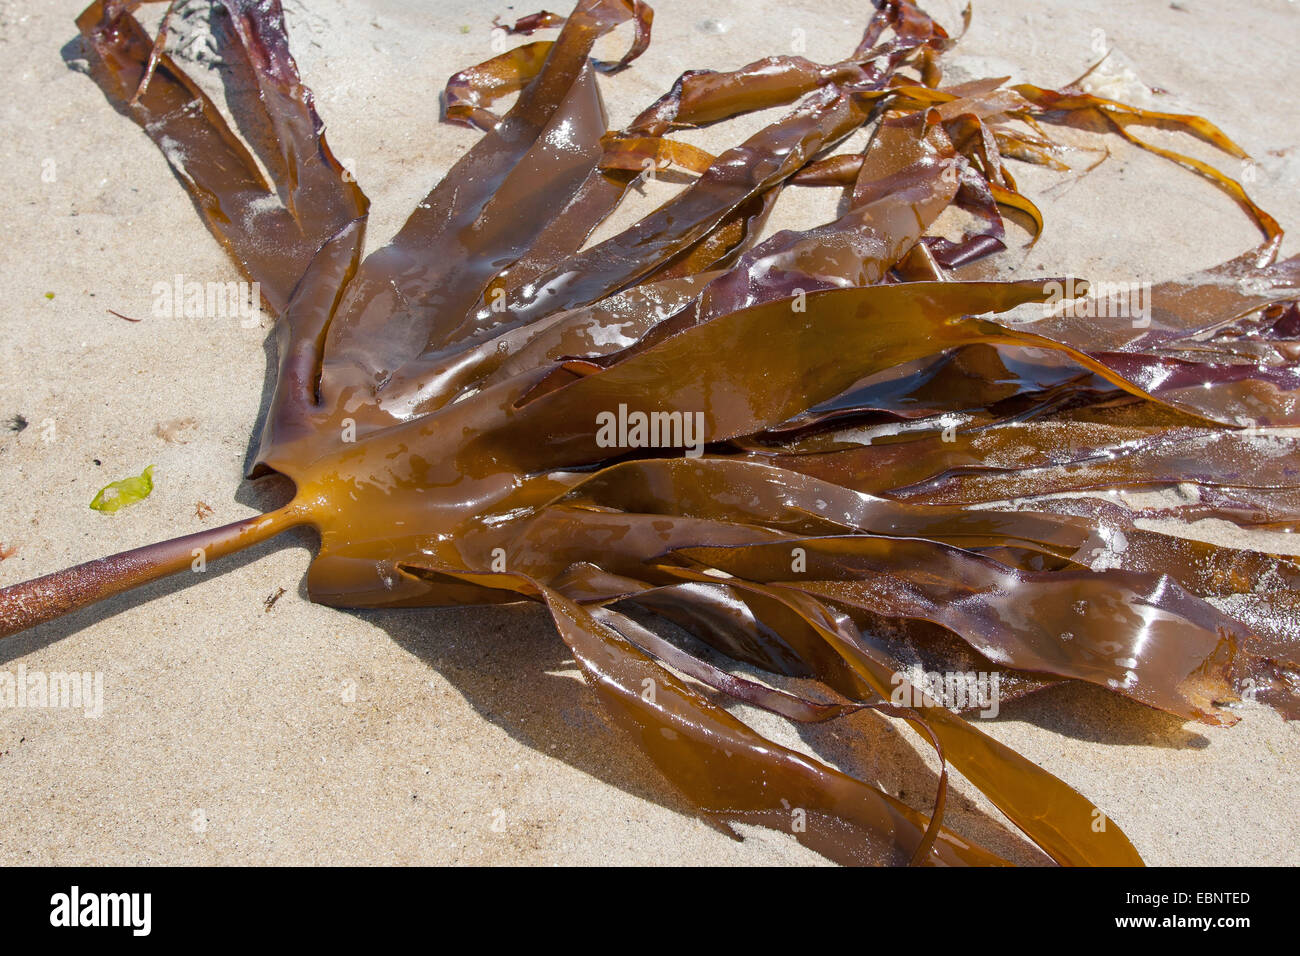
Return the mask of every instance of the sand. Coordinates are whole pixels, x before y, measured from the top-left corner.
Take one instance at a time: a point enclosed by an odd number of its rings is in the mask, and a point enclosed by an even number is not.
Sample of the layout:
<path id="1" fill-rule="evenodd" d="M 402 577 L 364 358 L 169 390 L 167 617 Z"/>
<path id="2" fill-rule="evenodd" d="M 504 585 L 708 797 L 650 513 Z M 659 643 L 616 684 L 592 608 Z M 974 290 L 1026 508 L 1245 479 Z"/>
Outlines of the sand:
<path id="1" fill-rule="evenodd" d="M 639 752 L 609 725 L 543 613 L 531 608 L 346 613 L 309 604 L 302 584 L 314 541 L 301 533 L 0 643 L 0 670 L 102 672 L 103 715 L 47 707 L 0 710 L 0 864 L 273 863 L 780 864 L 822 862 L 787 836 L 754 829 L 741 844 L 700 822 Z M 250 514 L 274 502 L 283 490 L 241 480 L 265 392 L 270 320 L 155 318 L 154 283 L 239 279 L 150 141 L 62 58 L 82 0 L 3 0 L 0 5 L 3 230 L 0 417 L 23 415 L 30 427 L 0 434 L 0 541 L 18 550 L 0 563 L 0 584 Z M 1297 727 L 1252 704 L 1232 729 L 1183 723 L 1092 687 L 1074 685 L 1013 705 L 980 726 L 1091 797 L 1154 865 L 1300 862 Z M 1057 86 L 1089 66 L 1098 36 L 1118 51 L 1115 85 L 1141 96 L 1134 80 L 1165 90 L 1158 104 L 1211 117 L 1254 156 L 1252 194 L 1285 225 L 1300 226 L 1300 94 L 1292 71 L 1300 9 L 1285 0 L 1225 6 L 1205 0 L 1148 3 L 992 1 L 977 5 L 973 27 L 949 62 L 949 76 L 1006 75 Z M 369 246 L 381 244 L 477 134 L 439 123 L 439 92 L 450 71 L 490 56 L 490 15 L 531 13 L 464 0 L 289 0 L 289 18 L 296 57 L 328 125 L 331 143 L 373 199 Z M 1005 256 L 1013 271 L 1156 281 L 1221 261 L 1253 245 L 1257 233 L 1231 201 L 1200 180 L 1109 139 L 1114 156 L 1086 178 L 1025 169 L 1021 186 L 1043 206 L 1049 229 L 1034 249 Z M 809 57 L 829 60 L 849 50 L 865 19 L 865 4 L 658 0 L 655 43 L 634 68 L 603 83 L 612 123 L 622 124 L 688 67 L 730 68 L 803 41 Z M 799 744 L 866 775 L 923 810 L 934 794 L 933 763 L 886 721 L 864 716 L 809 734 Z M 960 779 L 947 823 L 1021 863 L 1043 859 Z M 155 464 L 156 491 L 143 503 L 110 517 L 86 508 L 98 488 Z M 773 229 L 827 211 L 828 191 L 800 191 L 773 221 Z M 956 4 L 935 2 L 932 11 L 954 24 Z M 666 197 L 670 182 L 649 186 L 646 204 Z M 156 426 L 188 419 L 166 441 Z"/>

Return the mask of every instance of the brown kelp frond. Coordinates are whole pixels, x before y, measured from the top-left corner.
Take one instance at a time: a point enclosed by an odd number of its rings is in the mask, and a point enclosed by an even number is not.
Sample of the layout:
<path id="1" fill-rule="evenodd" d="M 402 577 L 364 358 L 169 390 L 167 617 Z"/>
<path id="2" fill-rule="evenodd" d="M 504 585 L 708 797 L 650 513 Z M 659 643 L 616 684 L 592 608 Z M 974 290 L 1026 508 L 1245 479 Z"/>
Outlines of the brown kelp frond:
<path id="1" fill-rule="evenodd" d="M 319 246 L 357 219 L 364 219 L 369 202 L 330 153 L 308 89 L 302 85 L 290 54 L 280 5 L 236 0 L 221 4 L 236 28 L 222 35 L 220 51 L 236 77 L 252 80 L 264 116 L 257 117 L 275 132 L 277 153 L 262 153 L 274 181 L 268 185 L 247 147 L 234 135 L 214 105 L 168 55 L 155 55 L 153 43 L 130 11 L 140 3 L 106 0 L 88 6 L 77 21 L 89 49 L 93 76 L 112 104 L 132 118 L 154 141 L 190 192 L 209 226 L 252 279 L 258 282 L 270 307 L 281 313 Z"/>
<path id="2" fill-rule="evenodd" d="M 1300 425 L 1300 258 L 1276 262 L 1281 230 L 1229 177 L 1201 161 L 1143 142 L 1132 129 L 1148 124 L 1197 138 L 1235 159 L 1246 154 L 1203 118 L 1142 110 L 1069 87 L 1055 91 L 996 78 L 944 85 L 941 56 L 956 40 L 908 0 L 883 0 L 854 48 L 833 64 L 779 55 L 728 72 L 688 71 L 623 129 L 609 130 L 596 74 L 624 68 L 648 48 L 652 13 L 641 0 L 580 0 L 569 15 L 531 14 L 504 30 L 530 39 L 448 80 L 444 116 L 484 134 L 429 193 L 390 242 L 360 261 L 367 200 L 333 157 L 291 56 L 278 0 L 221 0 L 223 59 L 258 98 L 234 118 L 249 147 L 131 14 L 139 2 L 103 0 L 79 18 L 100 88 L 158 143 L 207 221 L 278 312 L 279 372 L 257 462 L 294 480 L 298 497 L 281 512 L 106 559 L 0 591 L 0 629 L 8 634 L 177 569 L 191 545 L 223 554 L 303 522 L 322 535 L 307 581 L 314 601 L 346 607 L 543 603 L 597 694 L 661 770 L 711 819 L 785 829 L 844 863 L 1001 864 L 943 825 L 952 766 L 1051 859 L 1062 864 L 1140 864 L 1124 833 L 1071 787 L 975 728 L 984 697 L 952 696 L 916 677 L 916 669 L 986 674 L 1003 701 L 1083 680 L 1188 720 L 1233 723 L 1232 701 L 1248 696 L 1300 717 L 1300 561 L 1162 533 L 1144 519 L 1213 517 L 1276 532 L 1300 527 L 1300 468 L 1290 427 Z M 1266 242 L 1234 260 L 1119 302 L 1071 277 L 979 282 L 981 260 L 1006 248 L 1008 209 L 1038 236 L 1051 223 L 1014 180 L 1016 161 L 1066 171 L 1073 155 L 1047 127 L 1101 116 L 1118 135 L 1211 179 L 1255 217 Z M 767 740 L 721 705 L 728 698 L 802 724 L 869 714 L 905 722 L 939 759 L 932 798 L 915 808 L 824 762 Z M 671 166 L 685 174 L 682 190 L 626 230 L 589 242 L 640 178 Z M 773 205 L 790 185 L 843 190 L 835 218 L 809 228 L 764 232 Z M 716 156 L 674 135 L 770 108 L 778 117 Z M 620 27 L 632 33 L 629 51 L 614 64 L 592 59 L 595 43 Z M 949 209 L 964 213 L 965 234 L 940 231 Z M 837 153 L 861 129 L 867 145 Z"/>

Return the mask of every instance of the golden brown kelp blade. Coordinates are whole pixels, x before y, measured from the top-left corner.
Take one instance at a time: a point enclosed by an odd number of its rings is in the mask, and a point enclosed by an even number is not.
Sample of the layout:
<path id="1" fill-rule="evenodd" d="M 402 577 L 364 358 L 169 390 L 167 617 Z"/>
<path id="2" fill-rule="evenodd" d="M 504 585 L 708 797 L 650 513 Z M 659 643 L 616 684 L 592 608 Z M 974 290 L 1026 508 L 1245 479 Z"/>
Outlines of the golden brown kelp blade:
<path id="1" fill-rule="evenodd" d="M 674 554 L 745 579 L 778 583 L 879 614 L 926 620 L 943 625 L 964 638 L 991 661 L 1020 670 L 1088 680 L 1185 717 L 1208 718 L 1215 710 L 1215 701 L 1227 693 L 1228 646 L 1234 629 L 1244 642 L 1244 630 L 1162 578 L 1115 571 L 1024 572 L 974 553 L 933 542 L 861 535 L 850 538 L 816 538 L 734 549 L 687 549 Z M 792 577 L 790 567 L 796 554 L 805 570 Z"/>
<path id="2" fill-rule="evenodd" d="M 604 470 L 568 491 L 564 505 L 599 509 L 589 520 L 610 525 L 608 512 L 682 518 L 740 529 L 760 523 L 784 534 L 779 543 L 755 537 L 737 554 L 766 557 L 768 564 L 736 566 L 735 539 L 697 549 L 682 548 L 683 533 L 702 535 L 700 529 L 675 528 L 662 538 L 663 549 L 743 579 L 808 583 L 805 587 L 850 609 L 864 609 L 881 618 L 929 621 L 950 629 L 996 666 L 1091 681 L 1154 707 L 1213 722 L 1234 720 L 1216 704 L 1233 696 L 1232 682 L 1255 676 L 1247 657 L 1294 659 L 1293 642 L 1278 632 L 1264 641 L 1199 598 L 1247 591 L 1263 576 L 1292 586 L 1299 580 L 1296 562 L 1152 534 L 1103 512 L 1098 523 L 1053 514 L 956 509 L 872 499 L 833 485 L 733 459 L 633 461 Z M 534 554 L 511 554 L 512 566 L 527 566 L 534 575 L 558 574 L 562 565 L 546 566 Z M 539 533 L 559 545 L 573 532 L 563 524 L 547 522 L 543 514 Z M 1009 548 L 1038 559 L 1024 567 L 1008 566 L 1006 556 L 989 552 Z M 637 575 L 633 562 L 615 565 L 623 575 Z M 1238 657 L 1224 657 L 1225 640 L 1238 648 Z"/>
<path id="3" fill-rule="evenodd" d="M 928 820 L 883 792 L 804 755 L 769 742 L 695 690 L 635 645 L 634 639 L 645 634 L 622 615 L 602 613 L 599 621 L 588 609 L 530 580 L 479 576 L 480 581 L 542 595 L 575 659 L 619 724 L 632 734 L 664 774 L 713 819 L 769 826 L 794 833 L 797 838 L 834 859 L 849 863 L 922 863 L 932 865 L 996 865 L 1002 860 L 939 827 L 946 780 L 941 778 L 935 812 Z"/>
<path id="4" fill-rule="evenodd" d="M 1008 699 L 1068 680 L 1084 680 L 1186 718 L 1232 722 L 1224 705 L 1249 686 L 1284 714 L 1298 714 L 1296 641 L 1284 626 L 1300 571 L 1290 558 L 1161 536 L 1101 493 L 1198 483 L 1200 498 L 1165 510 L 1280 527 L 1296 521 L 1300 492 L 1293 448 L 1262 456 L 1254 426 L 1297 424 L 1300 259 L 1276 263 L 1279 230 L 1227 177 L 1170 152 L 1246 204 L 1270 241 L 1224 267 L 1153 289 L 1150 322 L 1099 322 L 1066 306 L 1042 317 L 1065 280 L 952 281 L 1006 246 L 1006 209 L 1043 231 L 1043 212 L 1016 187 L 1012 161 L 1066 168 L 1043 124 L 1098 110 L 1127 138 L 1134 123 L 1171 125 L 1237 157 L 1243 153 L 1200 118 L 1144 112 L 1084 94 L 982 80 L 944 87 L 940 60 L 953 38 L 907 0 L 881 2 L 857 46 L 835 64 L 772 56 L 731 72 L 689 71 L 622 130 L 609 131 L 596 74 L 624 68 L 648 47 L 652 14 L 641 0 L 580 0 L 569 15 L 526 15 L 509 32 L 558 31 L 455 74 L 446 86 L 446 118 L 484 132 L 386 245 L 360 260 L 367 200 L 330 154 L 274 0 L 220 0 L 217 39 L 233 79 L 257 94 L 236 104 L 234 130 L 133 15 L 138 2 L 103 0 L 78 19 L 104 94 L 156 140 L 214 232 L 276 309 L 280 368 L 257 462 L 295 482 L 296 499 L 266 516 L 104 559 L 0 591 L 0 633 L 11 633 L 186 566 L 192 547 L 225 555 L 299 523 L 318 528 L 322 541 L 307 578 L 312 600 L 348 608 L 542 602 L 609 712 L 709 818 L 782 828 L 841 862 L 992 864 L 1003 862 L 942 825 L 951 765 L 1054 861 L 1064 864 L 1139 865 L 1125 834 L 1081 794 L 981 732 L 902 673 L 918 656 L 951 671 L 978 667 L 1007 679 Z M 940 758 L 933 800 L 918 810 L 829 765 L 766 740 L 721 706 L 726 697 L 802 723 L 867 712 L 904 720 Z M 644 171 L 668 161 L 693 175 L 681 192 L 620 233 L 588 243 Z M 833 222 L 764 236 L 766 219 L 788 185 L 841 187 L 845 194 Z M 773 107 L 785 113 L 716 157 L 672 138 L 672 133 Z M 595 42 L 621 26 L 633 39 L 617 63 L 592 60 Z M 683 628 L 722 657 L 709 660 L 635 614 Z M 936 231 L 950 208 L 974 223 L 959 237 Z M 864 126 L 871 135 L 858 153 L 834 152 Z M 1070 493 L 1012 510 L 1003 499 Z M 1009 312 L 1036 307 L 1034 323 Z"/>
<path id="5" fill-rule="evenodd" d="M 597 39 L 641 12 L 643 5 L 626 0 L 583 0 L 567 20 L 557 40 L 511 110 L 452 169 L 428 195 L 389 244 L 369 256 L 354 282 L 349 284 L 324 343 L 322 397 L 328 405 L 345 389 L 391 378 L 402 364 L 459 337 L 460 319 L 482 302 L 484 290 L 504 263 L 546 245 L 558 259 L 575 251 L 595 223 L 572 224 L 562 215 L 592 187 L 610 193 L 601 205 L 612 206 L 622 189 L 604 190 L 605 181 L 595 169 L 607 123 L 588 54 Z M 559 220 L 571 228 L 559 236 L 546 227 Z"/>
<path id="6" fill-rule="evenodd" d="M 736 587 L 773 597 L 797 613 L 836 651 L 862 680 L 884 699 L 904 689 L 913 713 L 905 719 L 917 729 L 933 735 L 949 761 L 1054 860 L 1064 865 L 1141 866 L 1141 859 L 1124 834 L 1116 827 L 1096 826 L 1102 812 L 1067 785 L 954 714 L 899 677 L 897 664 L 860 637 L 847 619 L 807 593 L 738 580 Z"/>
<path id="7" fill-rule="evenodd" d="M 234 0 L 224 3 L 238 44 L 226 42 L 220 49 L 233 73 L 254 82 L 265 121 L 275 133 L 277 150 L 262 153 L 275 182 L 267 184 L 248 150 L 230 129 L 215 106 L 168 55 L 161 56 L 145 82 L 154 43 L 130 13 L 140 3 L 106 0 L 90 5 L 76 21 L 91 53 L 92 74 L 114 106 L 132 118 L 155 141 L 192 196 L 211 229 L 260 288 L 270 307 L 281 313 L 321 243 L 367 213 L 367 199 L 345 175 L 325 143 L 309 91 L 301 83 L 288 49 L 280 4 Z"/>

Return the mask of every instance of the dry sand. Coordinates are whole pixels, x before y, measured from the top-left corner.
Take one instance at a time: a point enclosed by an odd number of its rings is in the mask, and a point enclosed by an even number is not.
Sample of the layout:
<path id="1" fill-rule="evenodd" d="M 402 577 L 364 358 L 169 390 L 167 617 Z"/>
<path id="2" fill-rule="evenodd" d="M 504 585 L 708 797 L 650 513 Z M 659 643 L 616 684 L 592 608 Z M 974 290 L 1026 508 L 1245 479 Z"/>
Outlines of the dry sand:
<path id="1" fill-rule="evenodd" d="M 345 613 L 309 604 L 302 585 L 313 541 L 302 534 L 42 627 L 0 644 L 0 669 L 103 671 L 104 713 L 98 720 L 54 708 L 0 711 L 0 863 L 284 863 L 777 864 L 820 860 L 785 836 L 753 830 L 738 844 L 700 822 L 633 747 L 609 727 L 545 616 L 534 609 Z M 269 322 L 150 318 L 153 284 L 182 274 L 201 283 L 239 278 L 153 145 L 60 56 L 83 0 L 0 0 L 3 207 L 0 416 L 23 415 L 32 425 L 20 433 L 0 432 L 0 541 L 19 550 L 0 564 L 0 585 L 254 512 L 278 493 L 241 480 L 265 387 Z M 1009 707 L 984 728 L 1094 799 L 1153 864 L 1294 863 L 1300 860 L 1297 728 L 1252 705 L 1235 728 L 1189 725 L 1086 686 L 1070 686 Z M 1092 63 L 1099 30 L 1167 107 L 1214 119 L 1258 160 L 1252 192 L 1285 225 L 1300 228 L 1300 97 L 1293 72 L 1300 8 L 1286 0 L 1145 2 L 986 0 L 950 63 L 949 76 L 1007 75 L 1056 86 Z M 532 12 L 466 0 L 288 0 L 295 54 L 329 128 L 330 142 L 373 199 L 369 245 L 381 244 L 477 134 L 438 123 L 438 93 L 449 72 L 489 56 L 490 16 Z M 1033 251 L 1005 257 L 1020 274 L 1073 272 L 1098 278 L 1161 279 L 1224 260 L 1256 242 L 1254 228 L 1229 200 L 1199 179 L 1109 140 L 1114 156 L 1086 178 L 1025 169 L 1021 185 L 1044 206 L 1049 229 Z M 688 67 L 728 68 L 789 48 L 801 30 L 809 57 L 830 60 L 850 49 L 868 14 L 862 4 L 657 0 L 656 41 L 634 68 L 604 83 L 613 124 L 622 124 Z M 935 780 L 926 759 L 885 722 L 865 717 L 810 735 L 804 744 L 928 808 Z M 1041 859 L 961 780 L 947 822 L 1020 862 Z M 145 503 L 110 517 L 86 508 L 97 488 L 156 463 L 156 490 Z M 805 220 L 834 198 L 803 190 L 772 225 Z M 157 423 L 189 418 L 178 444 L 157 437 Z M 934 3 L 933 12 L 955 24 L 955 3 Z M 281 587 L 287 591 L 268 613 L 262 600 Z M 128 324 L 105 310 L 146 319 Z M 199 500 L 216 513 L 196 518 Z"/>

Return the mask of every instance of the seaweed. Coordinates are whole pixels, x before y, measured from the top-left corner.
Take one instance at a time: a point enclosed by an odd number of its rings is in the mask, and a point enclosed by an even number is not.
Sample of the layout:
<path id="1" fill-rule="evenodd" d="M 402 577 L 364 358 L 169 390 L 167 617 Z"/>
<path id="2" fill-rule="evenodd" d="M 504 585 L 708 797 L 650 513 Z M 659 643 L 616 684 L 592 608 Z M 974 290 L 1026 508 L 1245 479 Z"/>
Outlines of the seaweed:
<path id="1" fill-rule="evenodd" d="M 121 509 L 138 503 L 151 494 L 153 489 L 153 473 L 154 465 L 146 467 L 140 475 L 112 482 L 100 489 L 90 504 L 91 509 L 106 513 L 115 513 Z"/>
<path id="2" fill-rule="evenodd" d="M 276 472 L 294 483 L 293 500 L 271 512 L 81 565 L 0 591 L 0 634 L 12 634 L 106 597 L 307 524 L 321 535 L 306 585 L 312 601 L 351 608 L 541 603 L 607 710 L 708 819 L 783 828 L 836 861 L 864 863 L 997 864 L 1004 861 L 942 825 L 951 766 L 1058 864 L 1138 865 L 1139 853 L 1095 805 L 907 677 L 910 649 L 959 671 L 974 656 L 1019 696 L 1065 681 L 1086 681 L 1188 720 L 1232 723 L 1231 701 L 1250 695 L 1296 717 L 1296 634 L 1222 611 L 1223 599 L 1254 595 L 1270 613 L 1293 610 L 1300 565 L 1286 558 L 1145 531 L 1119 494 L 1197 486 L 1195 499 L 1165 496 L 1157 512 L 1291 531 L 1300 513 L 1300 470 L 1286 426 L 1299 425 L 1300 259 L 1277 261 L 1281 229 L 1233 180 L 1199 160 L 1149 144 L 1131 130 L 1149 124 L 1198 138 L 1235 159 L 1246 154 L 1203 118 L 1141 110 L 1085 93 L 990 80 L 943 86 L 942 55 L 956 40 L 908 0 L 881 1 L 854 51 L 837 64 L 770 56 L 733 72 L 689 71 L 624 129 L 609 131 L 595 75 L 625 69 L 648 47 L 653 13 L 641 0 L 580 0 L 567 18 L 542 11 L 503 29 L 511 35 L 558 29 L 450 77 L 444 117 L 484 133 L 383 248 L 361 257 L 369 200 L 329 150 L 311 95 L 297 73 L 278 0 L 217 0 L 228 22 L 217 41 L 231 79 L 258 92 L 233 114 L 241 138 L 197 85 L 132 16 L 142 0 L 97 0 L 78 19 L 95 79 L 110 102 L 155 140 L 213 231 L 277 313 L 278 372 L 251 478 Z M 1043 230 L 1040 209 L 1017 189 L 1010 161 L 1069 169 L 1047 127 L 1098 116 L 1118 135 L 1192 170 L 1235 198 L 1262 230 L 1263 244 L 1223 266 L 1152 289 L 1149 322 L 1081 319 L 1071 276 L 990 282 L 984 260 L 1007 247 L 1004 210 Z M 871 710 L 906 722 L 941 761 L 933 802 L 919 811 L 864 780 L 767 740 L 720 704 L 729 698 L 805 723 Z M 647 172 L 674 165 L 690 183 L 622 233 L 592 244 L 589 237 Z M 769 211 L 786 186 L 843 190 L 839 217 L 815 228 L 763 234 Z M 716 157 L 672 137 L 673 132 L 775 107 L 787 112 Z M 615 63 L 592 59 L 594 43 L 628 24 L 631 48 Z M 941 236 L 935 222 L 950 207 L 969 214 L 965 236 Z M 686 630 L 717 656 L 688 651 L 673 629 Z M 863 127 L 871 136 L 860 152 L 835 152 Z M 727 661 L 759 669 L 765 680 L 739 676 Z"/>

